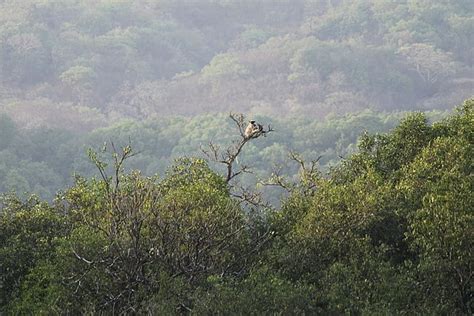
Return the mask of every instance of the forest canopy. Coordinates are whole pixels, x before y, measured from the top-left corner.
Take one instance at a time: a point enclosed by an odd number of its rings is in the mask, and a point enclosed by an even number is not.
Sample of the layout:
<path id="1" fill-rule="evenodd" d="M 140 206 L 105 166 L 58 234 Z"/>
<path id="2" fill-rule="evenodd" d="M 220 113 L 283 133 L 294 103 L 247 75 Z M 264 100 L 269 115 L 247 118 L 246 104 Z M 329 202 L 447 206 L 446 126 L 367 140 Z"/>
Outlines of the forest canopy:
<path id="1" fill-rule="evenodd" d="M 90 156 L 97 168 L 97 176 L 87 177 L 77 176 L 74 185 L 65 188 L 51 204 L 33 195 L 24 201 L 11 193 L 1 199 L 0 217 L 1 311 L 13 314 L 141 313 L 244 314 L 288 313 L 305 314 L 471 314 L 474 308 L 473 289 L 474 210 L 473 189 L 474 100 L 468 100 L 448 118 L 430 125 L 422 113 L 409 114 L 389 133 L 364 134 L 358 141 L 358 152 L 345 159 L 325 176 L 317 169 L 301 167 L 298 180 L 291 187 L 280 209 L 248 207 L 232 194 L 233 187 L 202 158 L 180 158 L 172 165 L 164 177 L 146 177 L 138 170 L 126 172 L 123 166 L 134 151 L 129 145 L 113 153 L 107 161 L 91 150 Z M 107 177 L 107 163 L 116 171 Z"/>

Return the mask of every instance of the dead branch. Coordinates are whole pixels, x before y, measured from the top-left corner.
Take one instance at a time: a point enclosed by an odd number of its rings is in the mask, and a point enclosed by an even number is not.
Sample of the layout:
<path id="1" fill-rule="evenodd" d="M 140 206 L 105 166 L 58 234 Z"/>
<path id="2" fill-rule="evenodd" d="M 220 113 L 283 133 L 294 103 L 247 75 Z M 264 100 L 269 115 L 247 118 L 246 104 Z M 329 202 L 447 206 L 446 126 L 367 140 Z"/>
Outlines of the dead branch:
<path id="1" fill-rule="evenodd" d="M 280 167 L 274 167 L 270 176 L 267 180 L 259 180 L 259 182 L 258 183 L 264 186 L 274 186 L 279 187 L 283 189 L 289 193 L 293 191 L 295 184 L 294 184 L 289 181 L 281 174 L 282 169 L 281 165 Z"/>
<path id="2" fill-rule="evenodd" d="M 274 167 L 271 176 L 266 180 L 260 180 L 259 183 L 264 186 L 274 186 L 279 187 L 291 194 L 297 190 L 306 195 L 311 194 L 315 191 L 320 174 L 318 168 L 318 163 L 322 156 L 318 156 L 316 159 L 306 162 L 298 153 L 291 151 L 289 154 L 289 160 L 296 162 L 299 167 L 299 181 L 295 182 L 289 181 L 281 172 L 283 167 Z"/>
<path id="3" fill-rule="evenodd" d="M 72 246 L 71 248 L 73 252 L 73 253 L 77 259 L 82 261 L 89 265 L 93 264 L 94 262 L 95 261 L 91 261 L 86 259 L 78 254 Z"/>
<path id="4" fill-rule="evenodd" d="M 235 177 L 243 173 L 249 173 L 251 169 L 247 166 L 244 166 L 235 172 L 234 168 L 234 164 L 237 158 L 240 154 L 243 148 L 250 140 L 255 139 L 263 135 L 264 137 L 268 133 L 274 131 L 270 124 L 267 128 L 256 131 L 248 138 L 245 134 L 245 129 L 247 124 L 243 115 L 244 114 L 238 114 L 230 113 L 229 115 L 230 119 L 234 122 L 238 129 L 240 138 L 223 151 L 222 152 L 220 146 L 211 142 L 208 145 L 208 149 L 201 148 L 201 151 L 212 161 L 219 163 L 224 164 L 226 168 L 226 182 L 230 182 Z"/>
<path id="5" fill-rule="evenodd" d="M 235 163 L 238 157 L 241 153 L 245 145 L 252 140 L 259 138 L 261 136 L 265 136 L 269 133 L 274 131 L 270 124 L 265 129 L 261 124 L 255 125 L 259 128 L 254 130 L 250 135 L 246 135 L 246 130 L 248 123 L 243 114 L 230 113 L 229 118 L 234 122 L 239 134 L 239 138 L 233 141 L 231 145 L 224 149 L 211 141 L 208 145 L 207 148 L 201 147 L 201 150 L 207 158 L 211 161 L 221 164 L 225 166 L 225 179 L 232 190 L 231 195 L 240 200 L 248 203 L 254 206 L 263 206 L 261 195 L 235 184 L 230 185 L 230 182 L 237 177 L 245 173 L 252 173 L 250 167 L 246 165 L 235 167 Z"/>

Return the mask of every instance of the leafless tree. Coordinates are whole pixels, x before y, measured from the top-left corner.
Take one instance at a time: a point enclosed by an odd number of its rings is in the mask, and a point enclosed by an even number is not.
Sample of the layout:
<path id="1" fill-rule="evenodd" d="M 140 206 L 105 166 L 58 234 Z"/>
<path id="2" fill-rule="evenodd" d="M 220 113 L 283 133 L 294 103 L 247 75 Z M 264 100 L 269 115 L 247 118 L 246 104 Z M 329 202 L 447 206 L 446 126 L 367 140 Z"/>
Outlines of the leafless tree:
<path id="1" fill-rule="evenodd" d="M 243 165 L 236 168 L 236 160 L 241 153 L 246 144 L 262 136 L 265 136 L 269 133 L 274 131 L 270 124 L 265 128 L 256 131 L 249 136 L 246 137 L 245 130 L 248 124 L 243 114 L 230 113 L 229 116 L 236 126 L 239 134 L 239 138 L 233 141 L 231 145 L 224 149 L 211 141 L 206 148 L 201 147 L 202 152 L 206 155 L 207 158 L 214 162 L 224 164 L 226 172 L 225 177 L 226 181 L 233 190 L 232 190 L 231 194 L 240 200 L 256 206 L 262 204 L 261 196 L 253 190 L 249 190 L 238 184 L 231 182 L 234 178 L 244 173 L 251 173 L 251 168 L 247 165 Z"/>
<path id="2" fill-rule="evenodd" d="M 282 188 L 288 193 L 292 193 L 298 190 L 299 191 L 306 195 L 311 194 L 317 187 L 317 182 L 320 177 L 320 174 L 318 168 L 318 163 L 322 156 L 320 156 L 313 160 L 307 162 L 297 153 L 293 151 L 289 153 L 289 159 L 294 162 L 299 166 L 299 182 L 293 182 L 287 179 L 282 173 L 282 167 L 274 167 L 271 175 L 268 179 L 259 181 L 260 184 L 266 186 L 274 186 Z"/>

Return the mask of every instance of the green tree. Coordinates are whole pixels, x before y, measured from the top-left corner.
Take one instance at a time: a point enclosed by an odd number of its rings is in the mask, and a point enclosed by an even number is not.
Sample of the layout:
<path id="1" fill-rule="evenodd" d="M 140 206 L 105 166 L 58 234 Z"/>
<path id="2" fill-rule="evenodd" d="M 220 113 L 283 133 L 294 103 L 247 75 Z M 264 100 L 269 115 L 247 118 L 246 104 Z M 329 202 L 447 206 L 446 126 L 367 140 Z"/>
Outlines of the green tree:
<path id="1" fill-rule="evenodd" d="M 420 256 L 419 266 L 422 292 L 429 293 L 426 304 L 432 304 L 437 312 L 446 312 L 456 310 L 463 313 L 472 313 L 474 305 L 473 296 L 473 256 L 474 224 L 473 209 L 474 201 L 472 195 L 474 180 L 472 176 L 473 157 L 473 100 L 466 102 L 461 111 L 447 122 L 436 127 L 441 135 L 432 141 L 406 169 L 404 177 L 400 184 L 400 189 L 409 207 L 409 228 L 408 235 L 412 247 Z"/>
<path id="2" fill-rule="evenodd" d="M 178 162 L 170 171 L 167 177 L 160 181 L 155 177 L 144 177 L 138 172 L 124 173 L 123 163 L 131 154 L 130 147 L 125 147 L 121 153 L 114 152 L 112 169 L 113 175 L 109 177 L 107 165 L 92 151 L 91 157 L 98 167 L 101 178 L 89 180 L 78 178 L 75 185 L 62 196 L 60 201 L 65 205 L 64 211 L 75 225 L 68 237 L 58 239 L 52 259 L 37 266 L 24 284 L 20 298 L 15 304 L 16 310 L 22 311 L 24 305 L 37 311 L 50 312 L 57 310 L 73 312 L 116 311 L 125 312 L 142 308 L 158 310 L 174 303 L 172 310 L 187 310 L 192 308 L 192 290 L 210 275 L 218 274 L 224 276 L 241 270 L 253 248 L 244 214 L 235 202 L 230 198 L 225 180 L 210 170 L 202 159 L 185 159 Z M 160 296 L 167 283 L 171 292 L 164 296 Z M 57 271 L 56 275 L 45 274 L 41 271 Z"/>
<path id="3" fill-rule="evenodd" d="M 67 234 L 69 226 L 65 215 L 44 202 L 40 201 L 35 195 L 23 201 L 13 195 L 3 195 L 0 201 L 0 271 L 2 271 L 0 278 L 0 311 L 7 312 L 10 305 L 19 294 L 21 285 L 33 268 L 40 262 L 51 258 L 55 248 L 57 239 Z"/>

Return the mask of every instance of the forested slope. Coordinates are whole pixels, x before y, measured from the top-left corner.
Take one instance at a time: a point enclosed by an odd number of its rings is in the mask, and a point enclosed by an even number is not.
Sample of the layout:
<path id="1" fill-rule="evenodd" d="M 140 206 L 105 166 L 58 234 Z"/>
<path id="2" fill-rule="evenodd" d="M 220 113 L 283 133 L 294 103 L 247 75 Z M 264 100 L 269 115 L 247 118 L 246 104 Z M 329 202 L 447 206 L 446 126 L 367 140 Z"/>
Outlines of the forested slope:
<path id="1" fill-rule="evenodd" d="M 124 172 L 121 159 L 133 156 L 131 147 L 124 147 L 105 161 L 90 153 L 101 174 L 91 178 L 77 177 L 74 185 L 63 190 L 54 203 L 44 202 L 33 196 L 23 201 L 10 194 L 1 200 L 0 223 L 0 301 L 2 314 L 144 313 L 171 314 L 263 314 L 280 313 L 305 314 L 472 314 L 474 306 L 473 292 L 474 234 L 473 186 L 474 100 L 468 100 L 452 116 L 431 125 L 422 113 L 409 114 L 389 133 L 363 135 L 358 141 L 359 152 L 349 156 L 325 177 L 316 169 L 300 169 L 300 180 L 289 187 L 290 195 L 279 210 L 247 208 L 231 195 L 232 189 L 222 175 L 211 170 L 204 159 L 186 158 L 178 160 L 163 177 L 145 177 L 138 171 Z M 107 161 L 117 172 L 110 177 L 105 175 Z"/>
<path id="2" fill-rule="evenodd" d="M 260 178 L 267 176 L 275 165 L 284 163 L 288 151 L 295 150 L 311 160 L 321 155 L 321 165 L 333 163 L 354 150 L 356 138 L 366 129 L 370 132 L 386 131 L 397 123 L 402 111 L 413 110 L 446 112 L 473 95 L 474 4 L 470 1 L 367 1 L 302 0 L 292 1 L 190 1 L 72 0 L 63 1 L 12 0 L 0 2 L 0 173 L 0 192 L 33 192 L 50 200 L 59 188 L 72 183 L 72 173 L 91 174 L 91 168 L 84 153 L 88 147 L 98 148 L 106 141 L 123 145 L 130 141 L 141 154 L 132 164 L 148 175 L 162 173 L 174 158 L 185 155 L 199 155 L 199 148 L 210 141 L 226 143 L 231 140 L 232 132 L 225 117 L 231 110 L 276 126 L 273 137 L 257 144 L 242 159 L 252 165 Z M 431 112 L 430 117 L 439 117 L 439 112 Z M 244 182 L 250 184 L 253 180 L 244 177 Z"/>
<path id="3" fill-rule="evenodd" d="M 51 201 L 58 189 L 73 183 L 73 174 L 92 175 L 95 171 L 86 154 L 88 147 L 100 151 L 104 143 L 113 143 L 118 146 L 132 145 L 139 154 L 128 163 L 129 168 L 140 169 L 146 175 L 163 174 L 174 159 L 184 156 L 204 157 L 200 147 L 206 147 L 210 141 L 223 146 L 227 146 L 238 137 L 238 132 L 226 114 L 219 115 L 200 115 L 192 118 L 174 117 L 148 120 L 144 122 L 126 121 L 85 133 L 78 134 L 67 130 L 42 127 L 27 129 L 21 129 L 7 116 L 0 117 L 0 192 L 16 191 L 20 195 L 26 192 L 33 192 Z M 359 113 L 338 118 L 334 117 L 324 122 L 319 122 L 306 118 L 277 119 L 263 116 L 257 117 L 260 121 L 272 125 L 275 131 L 270 137 L 261 139 L 249 145 L 239 158 L 239 164 L 248 164 L 256 174 L 244 177 L 243 182 L 255 184 L 255 178 L 264 179 L 268 177 L 274 168 L 282 168 L 286 174 L 294 174 L 296 166 L 288 165 L 288 155 L 290 151 L 298 152 L 308 159 L 315 159 L 321 155 L 320 165 L 325 169 L 354 151 L 357 137 L 365 131 L 374 132 L 386 131 L 395 126 L 404 114 L 400 112 L 391 114 L 380 114 L 370 111 Z M 429 114 L 434 119 L 446 115 L 446 112 L 433 113 Z"/>
<path id="4" fill-rule="evenodd" d="M 277 117 L 290 114 L 308 115 L 319 119 L 331 113 L 345 114 L 369 108 L 387 111 L 405 109 L 450 109 L 473 94 L 474 3 L 468 0 L 444 1 L 338 1 L 330 0 L 264 1 L 177 1 L 85 0 L 52 1 L 22 0 L 0 2 L 0 110 L 9 114 L 24 128 L 44 125 L 82 131 L 112 123 L 124 118 L 143 118 L 173 114 L 192 115 L 213 112 L 235 111 Z"/>

